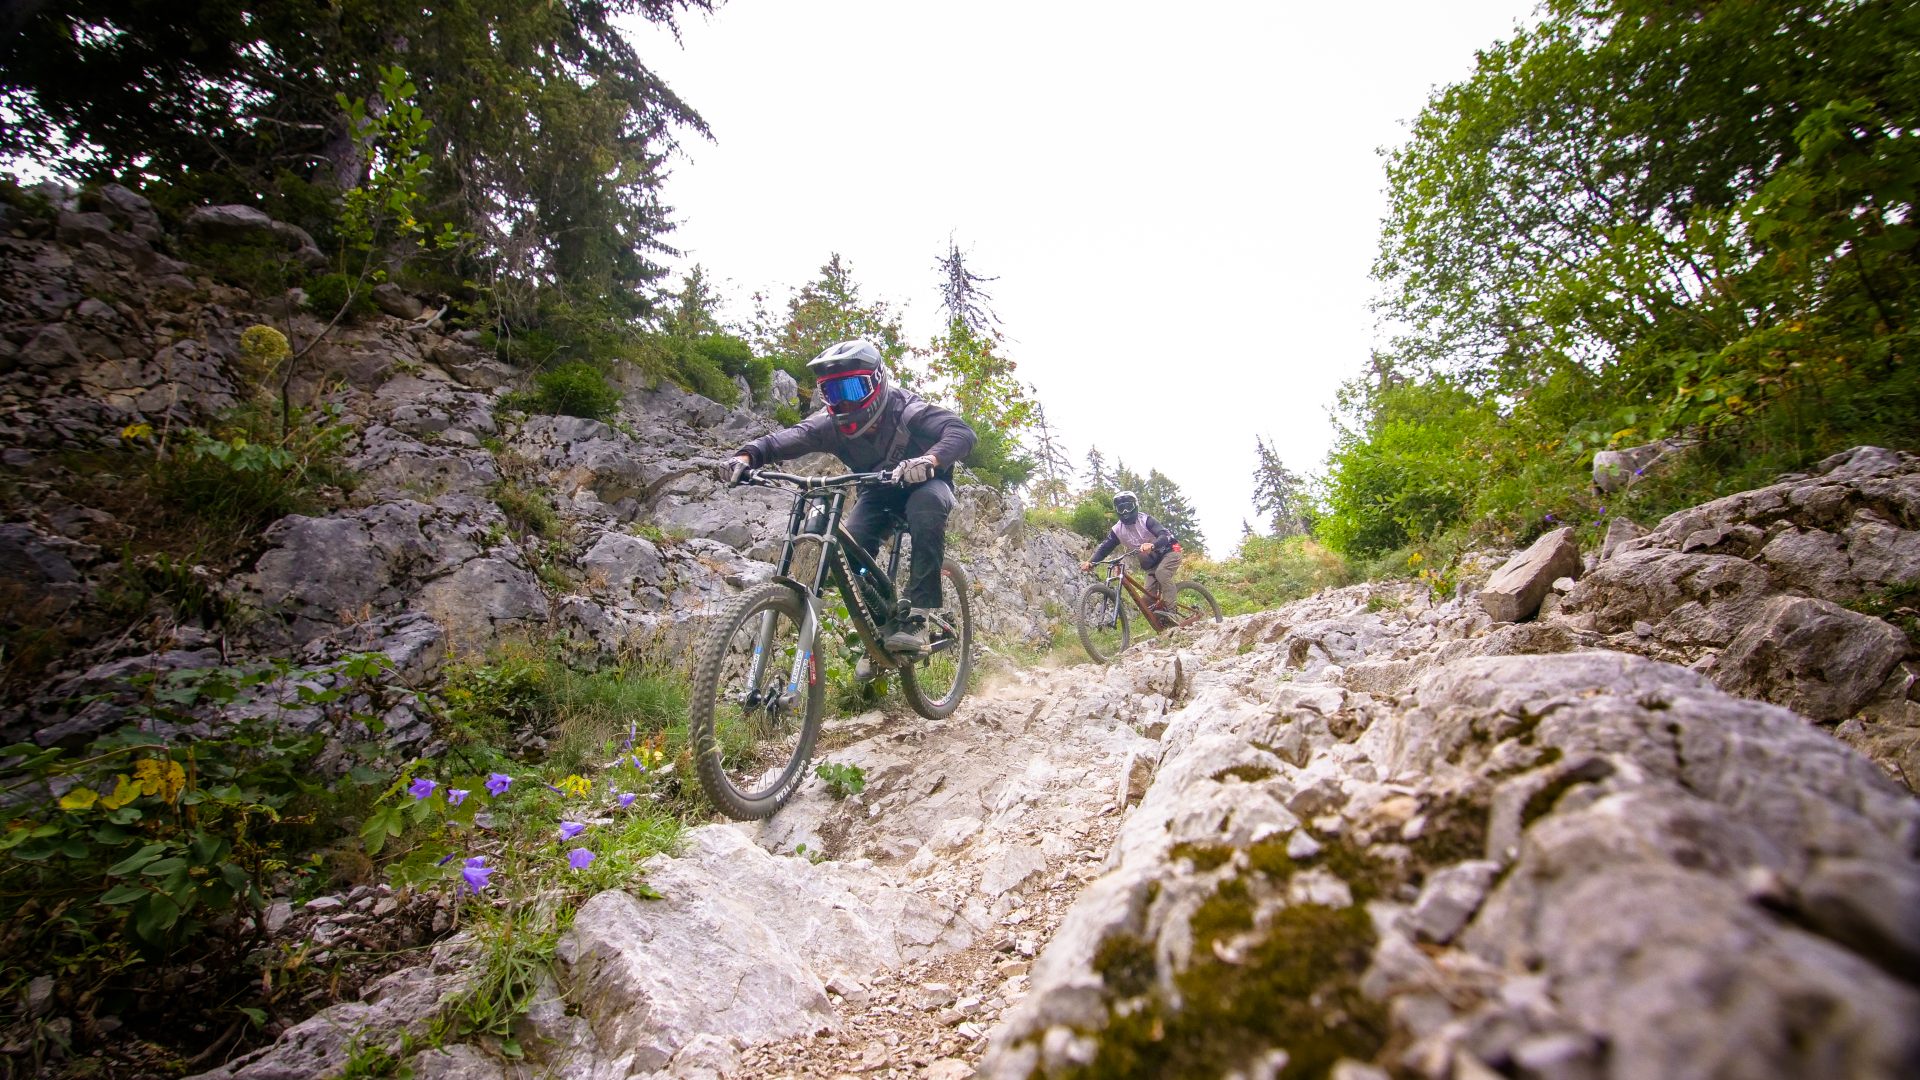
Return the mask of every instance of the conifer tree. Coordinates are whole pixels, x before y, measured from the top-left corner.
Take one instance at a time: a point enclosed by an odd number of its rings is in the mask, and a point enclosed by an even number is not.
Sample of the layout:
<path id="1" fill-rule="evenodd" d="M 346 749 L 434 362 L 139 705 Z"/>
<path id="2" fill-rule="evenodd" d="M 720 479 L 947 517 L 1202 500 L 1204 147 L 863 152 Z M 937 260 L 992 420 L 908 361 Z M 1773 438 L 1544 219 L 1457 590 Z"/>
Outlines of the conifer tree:
<path id="1" fill-rule="evenodd" d="M 1086 460 L 1087 494 L 1095 494 L 1113 490 L 1112 480 L 1106 469 L 1105 458 L 1096 446 L 1090 446 Z"/>
<path id="2" fill-rule="evenodd" d="M 1041 478 L 1034 486 L 1033 493 L 1037 501 L 1053 509 L 1058 509 L 1070 499 L 1073 470 L 1063 445 L 1057 438 L 1048 422 L 1044 406 L 1036 403 L 1034 433 L 1035 453 Z"/>
<path id="3" fill-rule="evenodd" d="M 1308 531 L 1309 524 L 1300 477 L 1286 468 L 1270 445 L 1260 436 L 1256 436 L 1256 460 L 1254 506 L 1267 514 L 1271 533 L 1277 537 L 1303 534 Z"/>

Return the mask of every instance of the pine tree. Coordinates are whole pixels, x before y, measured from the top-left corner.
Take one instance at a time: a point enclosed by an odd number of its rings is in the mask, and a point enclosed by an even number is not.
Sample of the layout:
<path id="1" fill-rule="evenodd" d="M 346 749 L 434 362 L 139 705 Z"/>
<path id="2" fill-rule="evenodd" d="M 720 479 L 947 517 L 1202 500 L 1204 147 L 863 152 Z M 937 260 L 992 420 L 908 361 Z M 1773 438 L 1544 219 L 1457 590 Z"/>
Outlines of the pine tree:
<path id="1" fill-rule="evenodd" d="M 1016 364 L 1001 352 L 1004 341 L 982 285 L 994 279 L 977 275 L 966 267 L 963 254 L 950 239 L 949 252 L 935 263 L 942 273 L 942 306 L 947 316 L 946 332 L 928 344 L 929 397 L 949 401 L 974 430 L 978 441 L 964 463 L 983 480 L 1005 491 L 1023 486 L 1040 464 L 1025 453 L 1020 438 L 1032 421 L 1036 405 L 1015 375 Z"/>
<path id="2" fill-rule="evenodd" d="M 1086 494 L 1094 494 L 1113 491 L 1112 479 L 1106 471 L 1105 458 L 1097 448 L 1090 446 L 1087 456 L 1086 472 L 1087 480 Z"/>
<path id="3" fill-rule="evenodd" d="M 1035 453 L 1041 477 L 1034 487 L 1033 493 L 1037 501 L 1056 510 L 1070 500 L 1073 469 L 1067 457 L 1064 445 L 1056 438 L 1048 422 L 1044 406 L 1036 404 L 1035 437 Z"/>
<path id="4" fill-rule="evenodd" d="M 720 297 L 712 287 L 703 267 L 696 263 L 684 277 L 680 288 L 673 298 L 673 305 L 667 320 L 667 331 L 674 336 L 691 339 L 724 332 L 718 317 Z"/>
<path id="5" fill-rule="evenodd" d="M 1300 478 L 1285 467 L 1271 447 L 1260 436 L 1256 436 L 1256 463 L 1254 505 L 1269 515 L 1269 525 L 1274 536 L 1282 537 L 1307 533 L 1310 524 Z"/>
<path id="6" fill-rule="evenodd" d="M 1205 542 L 1194 508 L 1176 483 L 1157 470 L 1150 470 L 1143 487 L 1139 492 L 1142 508 L 1174 533 L 1185 549 L 1196 554 L 1204 554 Z"/>

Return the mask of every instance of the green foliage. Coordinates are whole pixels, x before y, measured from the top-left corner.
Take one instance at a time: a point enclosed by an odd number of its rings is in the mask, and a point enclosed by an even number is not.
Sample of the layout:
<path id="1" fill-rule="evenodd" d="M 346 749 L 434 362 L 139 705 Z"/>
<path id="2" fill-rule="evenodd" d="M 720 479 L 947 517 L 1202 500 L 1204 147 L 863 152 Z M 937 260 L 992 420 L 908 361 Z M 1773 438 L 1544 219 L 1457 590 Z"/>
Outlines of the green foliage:
<path id="1" fill-rule="evenodd" d="M 575 361 L 560 365 L 536 375 L 534 392 L 520 399 L 528 411 L 601 420 L 616 413 L 623 397 L 600 369 L 586 362 Z"/>
<path id="2" fill-rule="evenodd" d="M 601 670 L 585 671 L 572 666 L 562 648 L 508 643 L 494 647 L 484 663 L 450 665 L 442 695 L 456 730 L 456 745 L 479 746 L 511 743 L 511 733 L 537 733 L 549 742 L 548 767 L 565 773 L 577 771 L 599 755 L 613 756 L 616 743 L 630 735 L 642 741 L 657 739 L 672 753 L 684 742 L 687 691 L 683 680 L 637 659 Z"/>
<path id="3" fill-rule="evenodd" d="M 1037 468 L 1037 462 L 1025 453 L 1016 439 L 1003 430 L 969 421 L 976 434 L 976 443 L 962 463 L 979 481 L 1003 491 L 1014 491 L 1024 484 Z"/>
<path id="4" fill-rule="evenodd" d="M 374 316 L 379 310 L 373 301 L 369 284 L 362 280 L 343 273 L 336 272 L 322 275 L 307 285 L 307 307 L 322 319 L 331 319 L 338 315 L 341 324 L 352 325 Z"/>
<path id="5" fill-rule="evenodd" d="M 187 515 L 230 537 L 253 533 L 278 518 L 315 507 L 319 487 L 345 484 L 350 479 L 340 464 L 343 446 L 351 433 L 336 405 L 312 412 L 297 410 L 285 420 L 273 406 L 247 406 L 233 412 L 211 429 L 189 428 L 174 433 L 171 446 L 162 444 L 148 425 L 137 425 L 122 433 L 123 441 L 153 447 L 149 473 L 153 487 L 171 512 Z"/>
<path id="6" fill-rule="evenodd" d="M 1330 457 L 1331 468 L 1316 533 L 1333 551 L 1363 557 L 1391 550 L 1459 519 L 1489 475 L 1490 455 L 1485 451 L 1499 418 L 1472 395 L 1441 379 L 1430 383 L 1393 384 L 1376 391 L 1365 404 L 1364 428 L 1343 430 Z"/>
<path id="7" fill-rule="evenodd" d="M 782 403 L 776 406 L 774 413 L 774 419 L 776 423 L 788 427 L 794 426 L 800 423 L 804 418 L 796 407 L 786 403 Z"/>
<path id="8" fill-rule="evenodd" d="M 1553 0 L 1539 24 L 1482 53 L 1472 78 L 1437 92 L 1389 166 L 1391 204 L 1375 272 L 1387 287 L 1386 315 L 1406 330 L 1375 362 L 1374 377 L 1349 389 L 1350 424 L 1331 460 L 1319 536 L 1348 555 L 1378 555 L 1454 533 L 1523 540 L 1552 521 L 1592 524 L 1606 511 L 1650 518 L 1864 442 L 1908 447 L 1920 441 L 1920 380 L 1911 361 L 1920 277 L 1912 257 L 1920 236 L 1911 218 L 1920 154 L 1910 134 L 1920 114 L 1920 8 L 1890 2 L 1790 4 L 1780 0 L 1688 10 Z M 1604 505 L 1585 493 L 1591 452 L 1672 436 L 1699 444 Z"/>
<path id="9" fill-rule="evenodd" d="M 827 347 L 846 340 L 865 338 L 875 343 L 889 367 L 904 379 L 907 375 L 900 363 L 909 349 L 899 318 L 885 301 L 866 302 L 852 276 L 852 267 L 835 252 L 820 269 L 820 277 L 798 289 L 786 302 L 783 316 L 777 316 L 769 309 L 767 296 L 755 294 L 755 312 L 749 334 L 755 354 L 769 359 L 772 365 L 788 372 L 804 390 L 812 386 L 813 376 L 805 365 Z"/>
<path id="10" fill-rule="evenodd" d="M 514 480 L 504 480 L 492 487 L 490 494 L 512 526 L 524 533 L 551 540 L 561 532 L 561 522 L 557 513 L 543 492 Z"/>
<path id="11" fill-rule="evenodd" d="M 1267 609 L 1352 582 L 1354 575 L 1344 559 L 1305 535 L 1292 535 L 1284 537 L 1247 536 L 1233 558 L 1219 563 L 1197 558 L 1186 563 L 1183 572 L 1206 585 L 1215 595 L 1226 615 L 1242 614 Z"/>
<path id="12" fill-rule="evenodd" d="M 364 774 L 347 783 L 315 772 L 311 761 L 331 735 L 352 742 L 356 732 L 378 732 L 392 693 L 382 684 L 388 661 L 368 653 L 320 669 L 294 670 L 285 661 L 251 670 L 224 667 L 131 676 L 128 722 L 75 754 L 25 744 L 4 749 L 11 791 L 32 797 L 10 800 L 0 814 L 0 847 L 7 887 L 0 891 L 0 916 L 22 932 L 8 935 L 9 967 L 51 954 L 68 954 L 100 940 L 125 939 L 153 956 L 166 956 L 219 926 L 231 936 L 239 927 L 216 918 L 229 911 L 260 912 L 272 877 L 301 860 L 311 845 L 331 839 L 338 814 L 351 808 Z M 229 714 L 214 737 L 192 738 L 207 715 L 247 702 L 261 704 Z M 317 711 L 322 724 L 286 724 L 282 708 Z"/>
<path id="13" fill-rule="evenodd" d="M 1078 534 L 1096 542 L 1106 538 L 1116 518 L 1111 508 L 1112 496 L 1111 491 L 1095 490 L 1082 495 L 1068 511 L 1067 527 Z"/>
<path id="14" fill-rule="evenodd" d="M 676 128 L 706 131 L 698 116 L 641 63 L 623 27 L 636 18 L 670 26 L 683 9 L 709 10 L 709 0 L 642 0 L 610 6 L 567 1 L 532 8 L 491 0 L 435 12 L 431 33 L 392 31 L 418 22 L 418 11 L 384 0 L 371 0 L 346 17 L 333 8 L 271 0 L 256 4 L 214 3 L 172 8 L 85 0 L 23 12 L 0 41 L 0 85 L 13 121 L 0 130 L 0 151 L 37 158 L 70 175 L 191 181 L 221 202 L 256 202 L 277 187 L 286 162 L 299 162 L 336 194 L 359 187 L 403 237 L 413 231 L 376 176 L 385 171 L 424 194 L 420 226 L 472 232 L 479 242 L 445 254 L 464 280 L 489 281 L 511 320 L 552 289 L 617 306 L 623 316 L 645 314 L 651 282 L 664 272 L 649 258 L 672 223 L 658 196 L 662 163 Z M 368 144 L 368 120 L 391 129 Z M 392 74 L 403 63 L 419 90 Z"/>
<path id="15" fill-rule="evenodd" d="M 857 765 L 822 761 L 816 766 L 815 775 L 824 782 L 831 797 L 838 801 L 864 791 L 866 781 L 864 770 Z"/>

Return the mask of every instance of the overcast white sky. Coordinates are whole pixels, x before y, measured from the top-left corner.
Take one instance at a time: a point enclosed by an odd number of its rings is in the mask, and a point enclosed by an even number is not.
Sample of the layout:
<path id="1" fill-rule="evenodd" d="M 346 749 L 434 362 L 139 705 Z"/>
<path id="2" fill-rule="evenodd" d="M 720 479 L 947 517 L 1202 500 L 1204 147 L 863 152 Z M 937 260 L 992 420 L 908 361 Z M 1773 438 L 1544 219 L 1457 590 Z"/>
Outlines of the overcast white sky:
<path id="1" fill-rule="evenodd" d="M 1468 76 L 1477 50 L 1509 34 L 1532 0 L 1376 0 L 1344 3 L 1244 2 L 1191 5 L 1005 0 L 934 4 L 881 0 L 730 0 L 715 16 L 683 25 L 683 48 L 655 29 L 638 33 L 644 60 L 710 122 L 716 142 L 689 142 L 665 190 L 681 224 L 669 240 L 726 283 L 740 319 L 755 288 L 782 298 L 838 250 L 868 295 L 901 306 L 916 344 L 938 329 L 937 259 L 952 234 L 977 272 L 999 277 L 990 289 L 1023 380 L 1032 383 L 1079 464 L 1090 444 L 1142 473 L 1158 467 L 1193 499 L 1215 555 L 1228 554 L 1251 507 L 1255 435 L 1267 435 L 1291 469 L 1318 472 L 1334 436 L 1328 414 L 1338 384 L 1362 370 L 1373 335 L 1368 272 L 1384 207 L 1382 148 L 1397 144 L 1433 87 Z"/>

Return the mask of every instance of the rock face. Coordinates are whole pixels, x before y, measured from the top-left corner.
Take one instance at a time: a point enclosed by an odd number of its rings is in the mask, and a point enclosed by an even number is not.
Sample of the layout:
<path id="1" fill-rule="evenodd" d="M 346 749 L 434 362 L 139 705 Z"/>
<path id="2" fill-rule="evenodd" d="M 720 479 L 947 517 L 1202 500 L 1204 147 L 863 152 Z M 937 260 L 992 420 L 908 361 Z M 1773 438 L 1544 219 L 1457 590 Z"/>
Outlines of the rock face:
<path id="1" fill-rule="evenodd" d="M 1531 616 L 1537 611 L 1555 579 L 1578 577 L 1582 570 L 1579 550 L 1570 527 L 1564 527 L 1543 535 L 1524 551 L 1516 555 L 1489 579 L 1478 595 L 1481 605 L 1496 622 L 1516 622 Z"/>
<path id="2" fill-rule="evenodd" d="M 1368 652 L 1398 652 L 1423 673 L 1396 706 L 1351 687 L 1362 665 L 1313 667 L 1286 644 L 1299 627 L 1327 623 L 1326 598 L 1244 621 L 1197 645 L 1210 654 L 1187 705 L 1171 715 L 1153 788 L 1121 828 L 1104 875 L 1089 886 L 1035 966 L 1032 991 L 995 1032 L 984 1075 L 1247 1075 L 1283 1052 L 1309 1073 L 1369 1061 L 1421 1076 L 1548 1075 L 1901 1076 L 1920 1065 L 1920 1003 L 1911 968 L 1920 926 L 1902 900 L 1920 887 L 1920 805 L 1863 759 L 1784 708 L 1733 698 L 1696 673 L 1633 656 L 1596 651 L 1501 656 L 1539 640 L 1491 639 L 1445 607 L 1387 616 Z"/>
<path id="3" fill-rule="evenodd" d="M 664 899 L 649 902 L 612 890 L 585 904 L 558 950 L 560 982 L 591 1028 L 592 1071 L 624 1076 L 667 1068 L 704 1036 L 741 1046 L 801 1036 L 834 1024 L 826 987 L 866 983 L 876 971 L 964 943 L 974 932 L 948 912 L 858 866 L 814 865 L 803 859 L 774 857 L 731 827 L 712 826 L 692 832 L 685 857 L 650 859 L 648 885 Z M 761 898 L 778 896 L 781 902 L 769 908 Z"/>
<path id="4" fill-rule="evenodd" d="M 740 589 L 770 577 L 784 534 L 789 497 L 764 488 L 722 489 L 708 466 L 773 426 L 769 418 L 616 369 L 626 400 L 605 420 L 513 413 L 500 406 L 526 376 L 480 352 L 476 333 L 422 320 L 420 299 L 386 284 L 374 291 L 386 316 L 330 329 L 290 297 L 251 297 L 161 253 L 175 238 L 282 248 L 297 262 L 315 255 L 310 236 L 249 206 L 202 207 L 189 215 L 181 237 L 168 238 L 154 209 L 136 193 L 110 185 L 63 201 L 53 218 L 0 234 L 0 434 L 20 497 L 0 515 L 0 564 L 8 564 L 7 605 L 44 622 L 87 623 L 125 573 L 115 553 L 138 524 L 58 494 L 71 486 L 57 455 L 79 450 L 145 448 L 121 433 L 202 425 L 259 396 L 261 373 L 238 344 L 256 323 L 282 328 L 302 353 L 286 388 L 294 402 L 338 410 L 352 492 L 335 494 L 332 509 L 290 516 L 263 529 L 239 565 L 196 567 L 210 592 L 238 613 L 227 646 L 269 655 L 346 640 L 365 623 L 420 613 L 441 627 L 445 647 L 476 656 L 503 638 L 562 638 L 602 658 L 684 655 L 705 625 Z M 1021 529 L 1019 501 L 980 488 L 962 493 L 953 549 L 972 552 L 975 622 L 982 637 L 1045 639 L 1074 599 L 1076 539 Z M 51 673 L 61 684 L 84 688 L 88 671 L 199 650 L 219 627 L 189 624 L 171 637 L 122 638 Z M 0 715 L 6 735 L 95 732 L 115 714 L 97 708 L 74 724 L 71 706 L 49 699 L 33 702 L 30 715 Z M 790 379 L 775 384 L 775 402 L 791 404 L 797 392 Z"/>
<path id="5" fill-rule="evenodd" d="M 1920 779 L 1920 704 L 1914 700 L 1916 645 L 1900 628 L 1846 607 L 1875 610 L 1920 583 L 1920 457 L 1874 448 L 1859 448 L 1822 461 L 1809 473 L 1673 514 L 1644 536 L 1620 541 L 1565 597 L 1550 621 L 1596 636 L 1595 643 L 1697 668 L 1729 692 L 1790 706 L 1815 720 L 1842 724 L 1839 733 L 1912 784 Z"/>

